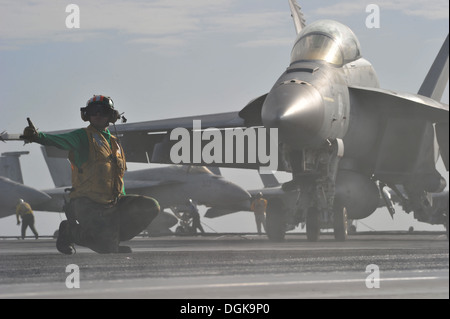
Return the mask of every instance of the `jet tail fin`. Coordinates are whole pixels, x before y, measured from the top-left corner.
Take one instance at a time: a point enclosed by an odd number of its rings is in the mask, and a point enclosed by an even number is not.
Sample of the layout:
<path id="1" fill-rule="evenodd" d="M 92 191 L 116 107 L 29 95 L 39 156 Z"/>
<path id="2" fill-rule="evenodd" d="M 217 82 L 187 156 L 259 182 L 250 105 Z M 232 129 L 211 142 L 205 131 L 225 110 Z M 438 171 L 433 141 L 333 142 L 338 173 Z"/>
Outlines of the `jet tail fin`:
<path id="1" fill-rule="evenodd" d="M 306 21 L 305 21 L 303 13 L 300 6 L 298 5 L 296 0 L 289 0 L 289 4 L 291 9 L 291 15 L 293 19 L 297 34 L 306 26 Z"/>
<path id="2" fill-rule="evenodd" d="M 425 79 L 417 94 L 432 98 L 437 101 L 441 100 L 449 79 L 449 36 L 448 34 L 443 44 Z M 449 170 L 449 123 L 436 123 L 436 135 L 439 147 L 439 151 L 440 153 L 447 171 Z"/>
<path id="3" fill-rule="evenodd" d="M 1 154 L 0 161 L 0 176 L 6 177 L 16 182 L 23 184 L 23 178 L 19 158 L 22 155 L 29 154 L 28 150 L 21 152 L 6 152 Z"/>
<path id="4" fill-rule="evenodd" d="M 268 173 L 270 174 L 259 174 L 260 177 L 263 184 L 265 188 L 276 187 L 281 185 L 275 176 L 275 175 Z"/>
<path id="5" fill-rule="evenodd" d="M 218 176 L 222 176 L 222 174 L 220 168 L 221 167 L 217 167 L 210 166 L 206 167 L 214 174 Z"/>
<path id="6" fill-rule="evenodd" d="M 437 123 L 436 126 L 436 135 L 439 147 L 439 151 L 447 171 L 449 171 L 449 123 Z"/>
<path id="7" fill-rule="evenodd" d="M 441 100 L 449 78 L 449 35 L 448 35 L 442 46 L 424 81 L 417 94 L 429 97 L 437 101 Z"/>
<path id="8" fill-rule="evenodd" d="M 42 152 L 50 173 L 50 174 L 55 185 L 55 187 L 62 187 L 71 185 L 71 170 L 70 163 L 67 158 L 63 158 L 49 157 L 45 147 L 41 147 Z"/>

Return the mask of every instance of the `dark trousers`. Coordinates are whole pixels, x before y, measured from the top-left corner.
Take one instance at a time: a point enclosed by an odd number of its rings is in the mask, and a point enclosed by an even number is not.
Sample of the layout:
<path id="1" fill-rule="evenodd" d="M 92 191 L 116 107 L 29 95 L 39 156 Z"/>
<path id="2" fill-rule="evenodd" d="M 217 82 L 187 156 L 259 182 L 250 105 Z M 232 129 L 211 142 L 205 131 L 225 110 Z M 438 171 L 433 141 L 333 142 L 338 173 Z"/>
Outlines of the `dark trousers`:
<path id="1" fill-rule="evenodd" d="M 31 230 L 34 234 L 36 239 L 38 238 L 38 233 L 35 228 L 35 222 L 34 215 L 32 214 L 26 214 L 22 217 L 21 230 L 21 235 L 22 239 L 24 239 L 26 234 L 26 230 L 29 226 Z"/>
<path id="2" fill-rule="evenodd" d="M 192 227 L 194 234 L 198 228 L 199 229 L 201 233 L 205 233 L 205 232 L 201 224 L 200 220 L 200 216 L 198 212 L 194 213 L 193 214 L 193 218 Z"/>
<path id="3" fill-rule="evenodd" d="M 82 198 L 72 199 L 68 205 L 66 213 L 69 221 L 70 236 L 73 242 L 78 245 L 87 247 L 99 253 L 117 253 L 118 251 L 120 242 L 130 240 L 145 229 L 157 215 L 160 209 L 158 202 L 154 199 L 149 197 L 136 195 L 127 195 L 119 198 L 117 202 L 113 205 L 99 204 L 87 198 Z"/>
<path id="4" fill-rule="evenodd" d="M 258 235 L 259 234 L 261 234 L 261 224 L 263 227 L 265 232 L 266 230 L 266 226 L 265 215 L 264 211 L 263 213 L 259 213 L 255 212 L 254 214 L 255 216 L 255 220 L 257 228 Z"/>

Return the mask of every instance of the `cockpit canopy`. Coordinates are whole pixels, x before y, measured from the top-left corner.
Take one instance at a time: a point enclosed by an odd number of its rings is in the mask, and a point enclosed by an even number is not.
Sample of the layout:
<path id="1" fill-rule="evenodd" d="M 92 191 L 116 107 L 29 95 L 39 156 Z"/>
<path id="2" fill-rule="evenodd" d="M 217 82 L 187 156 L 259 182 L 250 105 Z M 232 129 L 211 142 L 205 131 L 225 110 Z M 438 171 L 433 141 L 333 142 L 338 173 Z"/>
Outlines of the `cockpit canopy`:
<path id="1" fill-rule="evenodd" d="M 180 170 L 184 171 L 186 173 L 195 175 L 200 174 L 205 174 L 214 175 L 207 167 L 203 166 L 196 166 L 186 165 L 182 165 L 178 167 L 180 167 Z"/>
<path id="2" fill-rule="evenodd" d="M 330 20 L 319 20 L 307 26 L 298 34 L 297 39 L 291 54 L 291 63 L 306 60 L 321 60 L 335 65 L 340 66 L 360 58 L 361 56 L 359 42 L 352 30 L 346 26 L 338 22 Z"/>

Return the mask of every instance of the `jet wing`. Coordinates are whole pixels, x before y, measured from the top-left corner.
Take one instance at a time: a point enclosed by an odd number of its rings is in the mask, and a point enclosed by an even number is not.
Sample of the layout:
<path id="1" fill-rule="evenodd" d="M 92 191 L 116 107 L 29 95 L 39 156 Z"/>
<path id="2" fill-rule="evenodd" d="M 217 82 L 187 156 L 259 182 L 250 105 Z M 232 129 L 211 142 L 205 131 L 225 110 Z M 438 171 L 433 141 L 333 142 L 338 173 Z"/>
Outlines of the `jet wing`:
<path id="1" fill-rule="evenodd" d="M 193 149 L 194 129 L 193 127 L 194 121 L 201 121 L 201 126 L 195 131 L 203 131 L 209 128 L 215 128 L 219 130 L 222 137 L 222 141 L 225 141 L 225 130 L 230 129 L 240 129 L 244 130 L 251 127 L 262 127 L 261 113 L 261 109 L 267 94 L 265 94 L 249 102 L 245 108 L 240 111 L 212 114 L 148 121 L 122 124 L 118 124 L 110 127 L 111 133 L 119 138 L 125 152 L 127 162 L 146 163 L 177 164 L 187 164 L 207 166 L 258 169 L 262 167 L 267 167 L 267 163 L 260 163 L 257 157 L 256 162 L 248 161 L 248 145 L 244 146 L 245 158 L 241 163 L 236 160 L 230 162 L 225 160 L 225 154 L 230 150 L 225 148 L 225 143 L 222 143 L 222 161 L 218 162 L 208 163 L 203 161 L 197 162 L 192 159 L 194 153 Z M 170 140 L 171 131 L 178 128 L 186 128 L 190 135 L 191 158 L 190 162 L 174 163 L 170 157 L 170 152 L 172 148 L 180 140 Z M 52 146 L 45 146 L 46 154 L 51 157 L 67 158 L 68 152 Z M 75 130 L 70 128 L 69 130 L 49 131 L 44 133 L 53 134 L 62 134 Z M 284 166 L 283 161 L 278 160 L 278 170 L 288 170 L 289 168 Z M 201 140 L 201 149 L 210 142 L 210 140 Z M 255 146 L 264 145 L 256 141 Z M 269 141 L 265 140 L 267 145 L 266 150 L 268 150 Z M 237 149 L 234 153 L 234 158 L 237 158 Z M 256 134 L 256 140 L 260 135 Z"/>
<path id="2" fill-rule="evenodd" d="M 170 141 L 170 132 L 176 128 L 185 128 L 189 130 L 193 130 L 193 120 L 200 120 L 202 129 L 215 127 L 219 129 L 240 127 L 244 127 L 244 120 L 239 117 L 239 112 L 222 113 L 157 120 L 123 124 L 116 125 L 110 128 L 111 133 L 119 137 L 126 154 L 126 159 L 128 162 L 149 163 L 164 163 L 171 164 L 169 156 L 170 148 L 177 141 Z M 46 152 L 49 157 L 56 157 L 67 158 L 68 152 L 52 146 L 45 146 Z M 60 134 L 72 131 L 68 130 L 45 132 L 51 134 Z"/>
<path id="3" fill-rule="evenodd" d="M 58 212 L 62 212 L 64 204 L 69 201 L 69 194 L 68 190 L 72 187 L 68 186 L 69 187 L 61 187 L 45 190 L 42 192 L 51 197 L 51 199 L 41 204 L 33 206 L 34 209 L 39 211 Z M 127 193 L 132 193 L 137 192 L 141 189 L 141 192 L 150 188 L 161 186 L 178 184 L 183 183 L 178 181 L 169 181 L 171 180 L 163 181 L 129 181 L 125 180 L 125 189 Z"/>
<path id="4" fill-rule="evenodd" d="M 387 113 L 392 117 L 397 117 L 406 118 L 404 117 L 426 119 L 434 123 L 449 123 L 449 106 L 427 97 L 415 94 L 405 93 L 401 93 L 378 88 L 371 88 L 352 86 L 348 88 L 351 96 L 359 101 L 364 101 L 363 103 L 374 107 L 381 108 L 383 112 Z"/>
<path id="5" fill-rule="evenodd" d="M 430 147 L 430 145 L 419 145 L 418 141 L 424 137 L 424 134 L 431 134 L 428 122 L 435 124 L 436 135 L 442 157 L 447 170 L 449 166 L 449 106 L 427 97 L 418 94 L 402 93 L 376 88 L 370 88 L 351 86 L 349 90 L 352 104 L 358 104 L 365 107 L 377 109 L 380 115 L 386 119 L 384 134 L 380 143 L 379 162 L 389 162 L 394 163 L 391 167 L 405 167 L 406 160 L 401 160 L 402 156 L 396 152 L 392 147 L 396 145 L 395 140 L 399 134 L 408 135 L 411 141 L 411 146 L 403 145 L 411 151 L 410 154 L 426 154 L 430 152 L 418 151 L 418 147 Z"/>
<path id="6" fill-rule="evenodd" d="M 259 162 L 259 158 L 254 162 L 248 160 L 248 148 L 245 144 L 244 151 L 244 155 L 245 159 L 241 163 L 236 160 L 230 162 L 225 160 L 225 156 L 230 150 L 225 148 L 225 131 L 228 129 L 242 129 L 243 131 L 251 127 L 257 127 L 262 125 L 260 118 L 260 110 L 266 94 L 249 103 L 243 111 L 194 116 L 126 124 L 116 125 L 116 128 L 110 128 L 113 134 L 116 130 L 125 151 L 127 162 L 143 162 L 169 164 L 188 164 L 206 166 L 245 168 L 258 169 L 263 166 L 268 166 Z M 199 132 L 203 135 L 203 131 L 210 128 L 217 128 L 221 135 L 222 159 L 223 160 L 211 163 L 202 161 L 193 161 L 194 150 L 193 146 L 195 137 L 193 132 Z M 172 147 L 180 140 L 170 140 L 171 131 L 178 128 L 185 128 L 189 133 L 190 154 L 191 158 L 189 162 L 175 163 L 171 160 L 170 154 Z M 211 142 L 211 140 L 199 137 L 202 150 L 204 146 Z M 194 128 L 194 121 L 201 121 L 201 126 Z M 239 150 L 234 150 L 233 155 L 235 159 Z M 255 146 L 262 145 L 256 140 Z M 259 139 L 260 134 L 256 134 L 256 139 Z M 265 143 L 269 144 L 268 139 Z M 238 143 L 234 143 L 233 147 Z"/>
<path id="7" fill-rule="evenodd" d="M 118 133 L 132 132 L 139 131 L 147 133 L 155 133 L 174 129 L 178 127 L 188 128 L 192 128 L 192 124 L 194 120 L 202 120 L 202 127 L 214 127 L 218 128 L 237 127 L 243 126 L 244 122 L 239 116 L 238 112 L 229 112 L 225 113 L 221 113 L 204 115 L 192 116 L 178 118 L 159 120 L 141 122 L 116 125 Z"/>
<path id="8" fill-rule="evenodd" d="M 177 141 L 170 141 L 170 132 L 176 128 L 184 128 L 191 131 L 193 128 L 193 120 L 201 120 L 201 129 L 212 128 L 219 128 L 217 129 L 240 127 L 244 126 L 244 120 L 240 118 L 238 112 L 231 112 L 227 113 L 223 113 L 195 116 L 168 119 L 116 125 L 116 128 L 111 128 L 111 132 L 114 134 L 116 129 L 126 155 L 127 162 L 139 162 L 148 163 L 150 162 L 171 164 L 170 157 L 170 149 Z"/>

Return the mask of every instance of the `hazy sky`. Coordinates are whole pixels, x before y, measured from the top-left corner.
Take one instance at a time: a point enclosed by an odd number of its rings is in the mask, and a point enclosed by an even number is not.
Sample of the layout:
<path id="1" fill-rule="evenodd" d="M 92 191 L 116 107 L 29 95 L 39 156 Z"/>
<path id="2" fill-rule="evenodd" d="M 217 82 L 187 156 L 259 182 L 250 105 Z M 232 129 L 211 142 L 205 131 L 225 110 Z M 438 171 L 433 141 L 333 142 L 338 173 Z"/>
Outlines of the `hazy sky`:
<path id="1" fill-rule="evenodd" d="M 118 110 L 125 113 L 129 123 L 182 116 L 240 110 L 252 99 L 266 93 L 289 64 L 290 52 L 296 35 L 287 0 L 188 0 L 130 1 L 117 0 L 89 1 L 26 1 L 0 0 L 0 130 L 18 134 L 26 125 L 26 117 L 30 117 L 40 130 L 46 131 L 84 127 L 79 110 L 94 93 L 112 96 Z M 319 19 L 335 19 L 349 26 L 360 40 L 363 56 L 375 66 L 382 88 L 413 93 L 417 92 L 448 32 L 449 20 L 448 16 L 449 2 L 444 0 L 321 1 L 300 1 L 307 23 Z M 0 143 L 0 152 L 28 150 L 32 153 L 21 160 L 25 184 L 41 189 L 54 187 L 38 145 L 23 145 L 18 142 Z M 372 229 L 406 229 L 412 225 L 417 228 L 442 229 L 414 222 L 412 216 L 399 212 L 392 223 L 385 208 L 362 222 Z M 252 214 L 245 212 L 212 221 L 205 219 L 205 223 L 217 231 L 256 231 Z M 224 175 L 245 188 L 261 187 L 261 183 L 255 172 L 226 169 Z M 62 218 L 59 214 L 37 213 L 37 227 L 41 234 L 52 234 Z M 376 3 L 380 9 L 380 28 L 366 28 L 366 5 Z M 74 2 L 80 8 L 80 28 L 67 28 L 66 19 L 69 15 L 65 7 Z M 0 219 L 0 235 L 20 234 L 13 217 Z M 442 101 L 448 104 L 448 85 Z M 147 166 L 129 164 L 130 170 Z M 360 222 L 358 229 L 365 230 L 369 229 Z M 286 181 L 287 174 L 278 174 Z"/>

